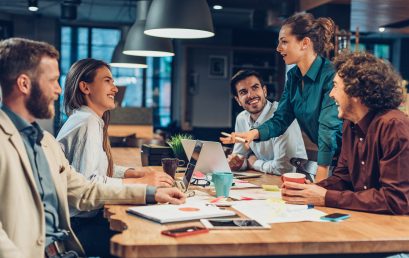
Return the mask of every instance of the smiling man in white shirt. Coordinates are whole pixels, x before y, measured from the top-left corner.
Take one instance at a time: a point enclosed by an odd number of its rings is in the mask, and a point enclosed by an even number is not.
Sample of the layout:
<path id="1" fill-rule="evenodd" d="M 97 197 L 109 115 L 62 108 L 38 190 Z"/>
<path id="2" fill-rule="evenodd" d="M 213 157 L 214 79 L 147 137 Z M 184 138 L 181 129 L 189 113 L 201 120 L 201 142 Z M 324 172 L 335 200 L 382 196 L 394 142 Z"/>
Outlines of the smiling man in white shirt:
<path id="1" fill-rule="evenodd" d="M 267 141 L 250 143 L 250 149 L 246 149 L 244 144 L 238 143 L 234 144 L 233 154 L 228 157 L 229 165 L 232 170 L 242 170 L 251 169 L 267 173 L 279 175 L 288 172 L 294 172 L 295 168 L 289 162 L 291 158 L 295 157 L 307 159 L 307 157 L 300 129 L 298 124 L 295 120 L 284 134 L 279 137 L 273 138 Z M 245 132 L 257 127 L 273 116 L 278 104 L 277 102 L 271 102 L 266 99 L 267 93 L 267 88 L 262 79 L 259 73 L 251 70 L 241 70 L 232 77 L 230 85 L 232 94 L 237 102 L 244 110 L 236 117 L 235 132 Z"/>

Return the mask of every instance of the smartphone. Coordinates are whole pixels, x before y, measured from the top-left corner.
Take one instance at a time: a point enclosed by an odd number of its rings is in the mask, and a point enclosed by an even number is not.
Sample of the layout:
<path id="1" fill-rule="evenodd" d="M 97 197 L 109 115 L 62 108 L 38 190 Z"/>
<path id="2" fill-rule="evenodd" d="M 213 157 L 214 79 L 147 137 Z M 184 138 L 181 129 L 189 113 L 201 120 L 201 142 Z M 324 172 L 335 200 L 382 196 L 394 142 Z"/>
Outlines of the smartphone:
<path id="1" fill-rule="evenodd" d="M 196 226 L 190 226 L 188 227 L 178 228 L 174 229 L 166 230 L 161 231 L 162 234 L 165 235 L 173 237 L 178 237 L 192 235 L 196 234 L 207 233 L 209 230 L 207 228 Z"/>
<path id="2" fill-rule="evenodd" d="M 334 222 L 344 220 L 350 217 L 350 215 L 349 214 L 335 213 L 331 213 L 333 214 L 329 214 L 321 217 L 320 219 L 329 221 L 333 221 Z"/>
<path id="3" fill-rule="evenodd" d="M 200 219 L 201 223 L 207 228 L 212 229 L 269 229 L 270 225 L 260 222 L 256 220 L 248 219 Z"/>

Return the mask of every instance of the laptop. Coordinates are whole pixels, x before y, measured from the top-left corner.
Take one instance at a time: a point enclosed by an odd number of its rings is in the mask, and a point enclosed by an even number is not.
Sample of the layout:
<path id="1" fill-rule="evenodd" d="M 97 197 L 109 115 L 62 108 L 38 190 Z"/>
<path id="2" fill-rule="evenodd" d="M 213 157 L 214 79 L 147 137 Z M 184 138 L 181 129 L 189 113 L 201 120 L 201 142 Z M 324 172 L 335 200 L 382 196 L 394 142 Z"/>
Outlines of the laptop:
<path id="1" fill-rule="evenodd" d="M 241 179 L 246 178 L 250 178 L 259 177 L 262 175 L 258 173 L 252 173 L 231 171 L 230 167 L 224 153 L 222 146 L 220 142 L 206 141 L 201 141 L 203 145 L 201 151 L 200 156 L 197 161 L 195 170 L 199 171 L 205 174 L 207 173 L 220 172 L 232 172 L 235 178 Z M 183 139 L 182 138 L 181 142 L 187 157 L 192 155 L 196 142 L 195 140 Z"/>
<path id="2" fill-rule="evenodd" d="M 187 154 L 187 157 L 191 157 L 187 165 L 186 171 L 182 180 L 176 180 L 175 182 L 175 186 L 180 190 L 185 193 L 187 192 L 189 186 L 194 172 L 197 164 L 197 162 L 202 151 L 203 144 L 202 142 L 197 140 L 193 140 L 192 144 L 192 150 L 188 156 Z"/>

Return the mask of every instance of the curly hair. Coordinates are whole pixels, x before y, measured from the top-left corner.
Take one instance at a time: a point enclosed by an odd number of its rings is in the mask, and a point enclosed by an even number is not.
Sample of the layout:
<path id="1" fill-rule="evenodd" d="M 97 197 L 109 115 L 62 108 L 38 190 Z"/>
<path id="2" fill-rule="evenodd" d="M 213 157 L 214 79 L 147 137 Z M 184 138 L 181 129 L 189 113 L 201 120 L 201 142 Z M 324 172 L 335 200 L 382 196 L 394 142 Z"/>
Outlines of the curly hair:
<path id="1" fill-rule="evenodd" d="M 283 26 L 288 26 L 291 30 L 292 35 L 296 36 L 297 40 L 301 40 L 306 37 L 310 38 L 313 44 L 314 51 L 319 54 L 321 54 L 328 50 L 332 50 L 334 46 L 332 42 L 335 31 L 335 24 L 331 18 L 322 17 L 315 19 L 313 15 L 309 13 L 297 13 L 290 17 L 284 21 Z"/>
<path id="2" fill-rule="evenodd" d="M 376 57 L 370 53 L 360 52 L 351 53 L 349 52 L 343 52 L 334 58 L 333 64 L 337 73 L 343 80 L 346 94 L 352 97 L 356 97 L 360 99 L 364 105 L 373 110 L 378 110 L 395 109 L 403 102 L 403 90 L 401 86 L 402 79 L 398 73 L 394 71 L 390 63 Z"/>

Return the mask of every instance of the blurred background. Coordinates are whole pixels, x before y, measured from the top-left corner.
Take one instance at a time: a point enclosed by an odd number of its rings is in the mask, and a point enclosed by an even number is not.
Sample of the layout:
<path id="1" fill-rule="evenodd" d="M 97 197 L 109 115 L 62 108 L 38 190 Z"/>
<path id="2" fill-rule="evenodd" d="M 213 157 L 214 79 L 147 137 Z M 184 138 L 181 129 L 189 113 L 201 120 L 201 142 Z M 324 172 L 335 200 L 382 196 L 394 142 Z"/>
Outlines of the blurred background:
<path id="1" fill-rule="evenodd" d="M 157 44 L 169 55 L 160 57 L 146 56 L 141 59 L 146 68 L 111 67 L 116 84 L 121 87 L 116 99 L 118 107 L 113 113 L 110 134 L 114 136 L 124 136 L 135 133 L 138 139 L 166 138 L 176 133 L 188 133 L 199 139 L 217 140 L 221 131 L 233 131 L 236 116 L 241 110 L 230 94 L 229 81 L 232 75 L 240 69 L 252 69 L 261 73 L 268 87 L 268 99 L 279 100 L 285 81 L 285 74 L 288 69 L 276 51 L 278 32 L 282 21 L 296 12 L 309 12 L 318 17 L 322 16 L 331 17 L 339 27 L 333 42 L 337 45 L 335 52 L 327 53 L 330 58 L 343 48 L 368 51 L 391 62 L 405 79 L 409 79 L 409 6 L 407 0 L 229 0 L 187 0 L 170 1 L 174 6 L 167 6 L 159 12 L 151 14 L 153 3 L 149 1 L 119 0 L 0 0 L 0 38 L 21 37 L 52 43 L 60 52 L 61 86 L 64 87 L 65 77 L 72 63 L 80 59 L 90 57 L 114 64 L 114 51 L 121 53 L 132 45 L 143 41 L 141 37 L 133 35 L 140 23 L 147 24 L 150 18 L 165 17 L 169 20 L 187 17 L 182 21 L 187 25 L 205 20 L 206 10 L 209 14 L 214 36 L 200 39 L 161 38 L 168 42 Z M 62 108 L 62 95 L 56 104 L 57 112 L 56 119 L 41 121 L 42 126 L 53 134 L 57 133 L 67 117 Z M 188 9 L 186 15 L 175 14 L 182 9 Z"/>

